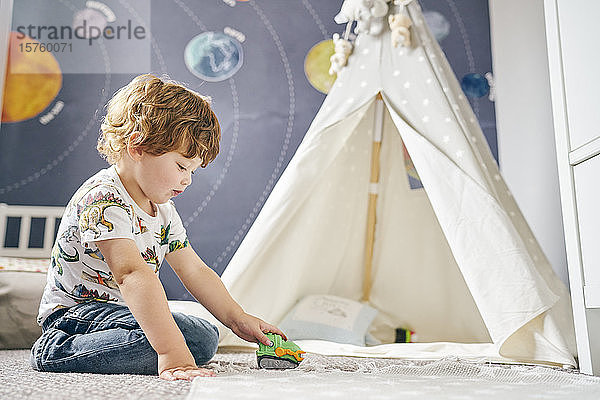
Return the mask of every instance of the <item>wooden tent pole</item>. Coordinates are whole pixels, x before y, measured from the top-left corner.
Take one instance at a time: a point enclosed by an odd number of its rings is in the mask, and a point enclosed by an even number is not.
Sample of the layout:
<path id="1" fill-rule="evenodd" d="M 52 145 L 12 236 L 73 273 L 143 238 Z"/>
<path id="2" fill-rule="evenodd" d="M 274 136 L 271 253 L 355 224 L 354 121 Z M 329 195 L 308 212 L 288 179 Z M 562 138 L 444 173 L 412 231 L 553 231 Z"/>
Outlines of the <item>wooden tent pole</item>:
<path id="1" fill-rule="evenodd" d="M 383 100 L 380 92 L 378 93 L 375 102 L 374 126 L 371 159 L 371 167 L 369 191 L 367 227 L 366 236 L 364 266 L 363 294 L 361 300 L 365 302 L 369 300 L 372 286 L 372 271 L 373 253 L 375 236 L 376 214 L 380 167 L 380 153 L 383 130 Z"/>

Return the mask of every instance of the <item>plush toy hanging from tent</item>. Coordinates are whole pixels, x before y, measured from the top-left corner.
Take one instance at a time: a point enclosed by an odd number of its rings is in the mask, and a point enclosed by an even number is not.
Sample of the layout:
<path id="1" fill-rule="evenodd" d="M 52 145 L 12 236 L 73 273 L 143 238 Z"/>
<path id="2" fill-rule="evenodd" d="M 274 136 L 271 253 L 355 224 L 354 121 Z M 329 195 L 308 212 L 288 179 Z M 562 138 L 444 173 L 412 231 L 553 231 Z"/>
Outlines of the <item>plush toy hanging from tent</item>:
<path id="1" fill-rule="evenodd" d="M 345 0 L 340 11 L 333 20 L 339 24 L 357 22 L 354 33 L 358 34 L 363 33 L 373 35 L 377 35 L 382 32 L 384 24 L 384 17 L 387 15 L 389 8 L 387 3 L 391 0 Z"/>
<path id="2" fill-rule="evenodd" d="M 391 33 L 391 43 L 395 48 L 400 44 L 407 47 L 411 46 L 410 34 L 411 20 L 405 11 L 405 7 L 413 0 L 392 0 L 395 7 L 392 13 L 388 14 L 390 0 L 345 0 L 340 11 L 333 20 L 339 24 L 347 23 L 343 38 L 337 32 L 333 36 L 333 40 L 335 53 L 330 58 L 331 66 L 329 70 L 330 75 L 339 73 L 347 63 L 348 58 L 353 51 L 353 38 L 350 34 L 352 24 L 356 20 L 355 34 L 378 35 L 382 33 L 385 21 L 385 16 L 388 15 L 388 20 Z"/>
<path id="3" fill-rule="evenodd" d="M 406 13 L 402 12 L 397 13 L 388 15 L 388 21 L 391 32 L 391 42 L 394 47 L 396 47 L 400 44 L 406 47 L 411 47 L 410 31 L 410 27 L 412 24 L 412 22 Z"/>
<path id="4" fill-rule="evenodd" d="M 343 38 L 336 32 L 333 36 L 333 40 L 335 52 L 330 58 L 331 65 L 329 70 L 329 74 L 332 75 L 339 73 L 346 64 L 349 56 L 352 52 L 353 48 L 353 44 L 348 40 Z"/>

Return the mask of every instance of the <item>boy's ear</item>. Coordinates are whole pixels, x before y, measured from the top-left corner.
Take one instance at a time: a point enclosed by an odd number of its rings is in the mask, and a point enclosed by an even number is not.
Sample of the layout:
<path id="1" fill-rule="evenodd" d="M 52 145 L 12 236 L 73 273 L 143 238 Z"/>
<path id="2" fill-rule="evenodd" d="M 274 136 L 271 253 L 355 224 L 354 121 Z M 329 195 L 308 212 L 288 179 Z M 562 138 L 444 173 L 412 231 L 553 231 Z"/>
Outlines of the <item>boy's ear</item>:
<path id="1" fill-rule="evenodd" d="M 130 135 L 127 142 L 127 153 L 134 161 L 138 161 L 141 157 L 143 152 L 142 148 L 136 144 L 137 138 L 139 137 L 140 133 L 141 132 L 135 131 L 130 134 Z"/>

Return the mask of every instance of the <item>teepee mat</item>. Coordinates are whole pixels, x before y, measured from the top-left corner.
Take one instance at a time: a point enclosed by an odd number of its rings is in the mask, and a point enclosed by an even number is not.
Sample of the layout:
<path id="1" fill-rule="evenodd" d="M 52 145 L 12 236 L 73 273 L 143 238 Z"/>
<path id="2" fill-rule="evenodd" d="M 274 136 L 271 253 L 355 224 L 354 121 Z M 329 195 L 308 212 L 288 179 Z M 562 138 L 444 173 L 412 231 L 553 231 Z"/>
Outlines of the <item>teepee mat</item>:
<path id="1" fill-rule="evenodd" d="M 186 400 L 209 399 L 259 398 L 263 400 L 300 398 L 325 399 L 476 399 L 484 397 L 488 400 L 499 399 L 600 399 L 600 378 L 593 377 L 562 369 L 537 366 L 492 364 L 461 360 L 452 356 L 435 361 L 407 360 L 325 356 L 309 353 L 297 369 L 281 371 L 257 369 L 255 353 L 221 353 L 208 365 L 218 373 L 216 378 L 207 379 L 195 378 Z"/>

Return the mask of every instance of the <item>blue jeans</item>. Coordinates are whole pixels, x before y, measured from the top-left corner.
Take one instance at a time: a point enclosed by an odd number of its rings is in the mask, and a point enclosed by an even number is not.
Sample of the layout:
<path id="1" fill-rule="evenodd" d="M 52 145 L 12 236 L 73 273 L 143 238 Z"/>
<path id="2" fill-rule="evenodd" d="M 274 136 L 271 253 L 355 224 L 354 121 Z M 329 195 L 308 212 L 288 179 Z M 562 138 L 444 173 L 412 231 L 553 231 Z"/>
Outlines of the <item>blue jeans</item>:
<path id="1" fill-rule="evenodd" d="M 54 372 L 80 372 L 110 374 L 137 374 L 158 375 L 158 356 L 130 311 L 128 307 L 111 303 L 87 302 L 68 308 L 60 309 L 49 315 L 42 325 L 42 335 L 35 343 L 31 351 L 30 363 L 34 370 Z M 179 313 L 173 313 L 174 319 L 182 333 L 197 365 L 206 364 L 216 353 L 218 342 L 218 330 L 214 325 L 200 318 Z"/>

